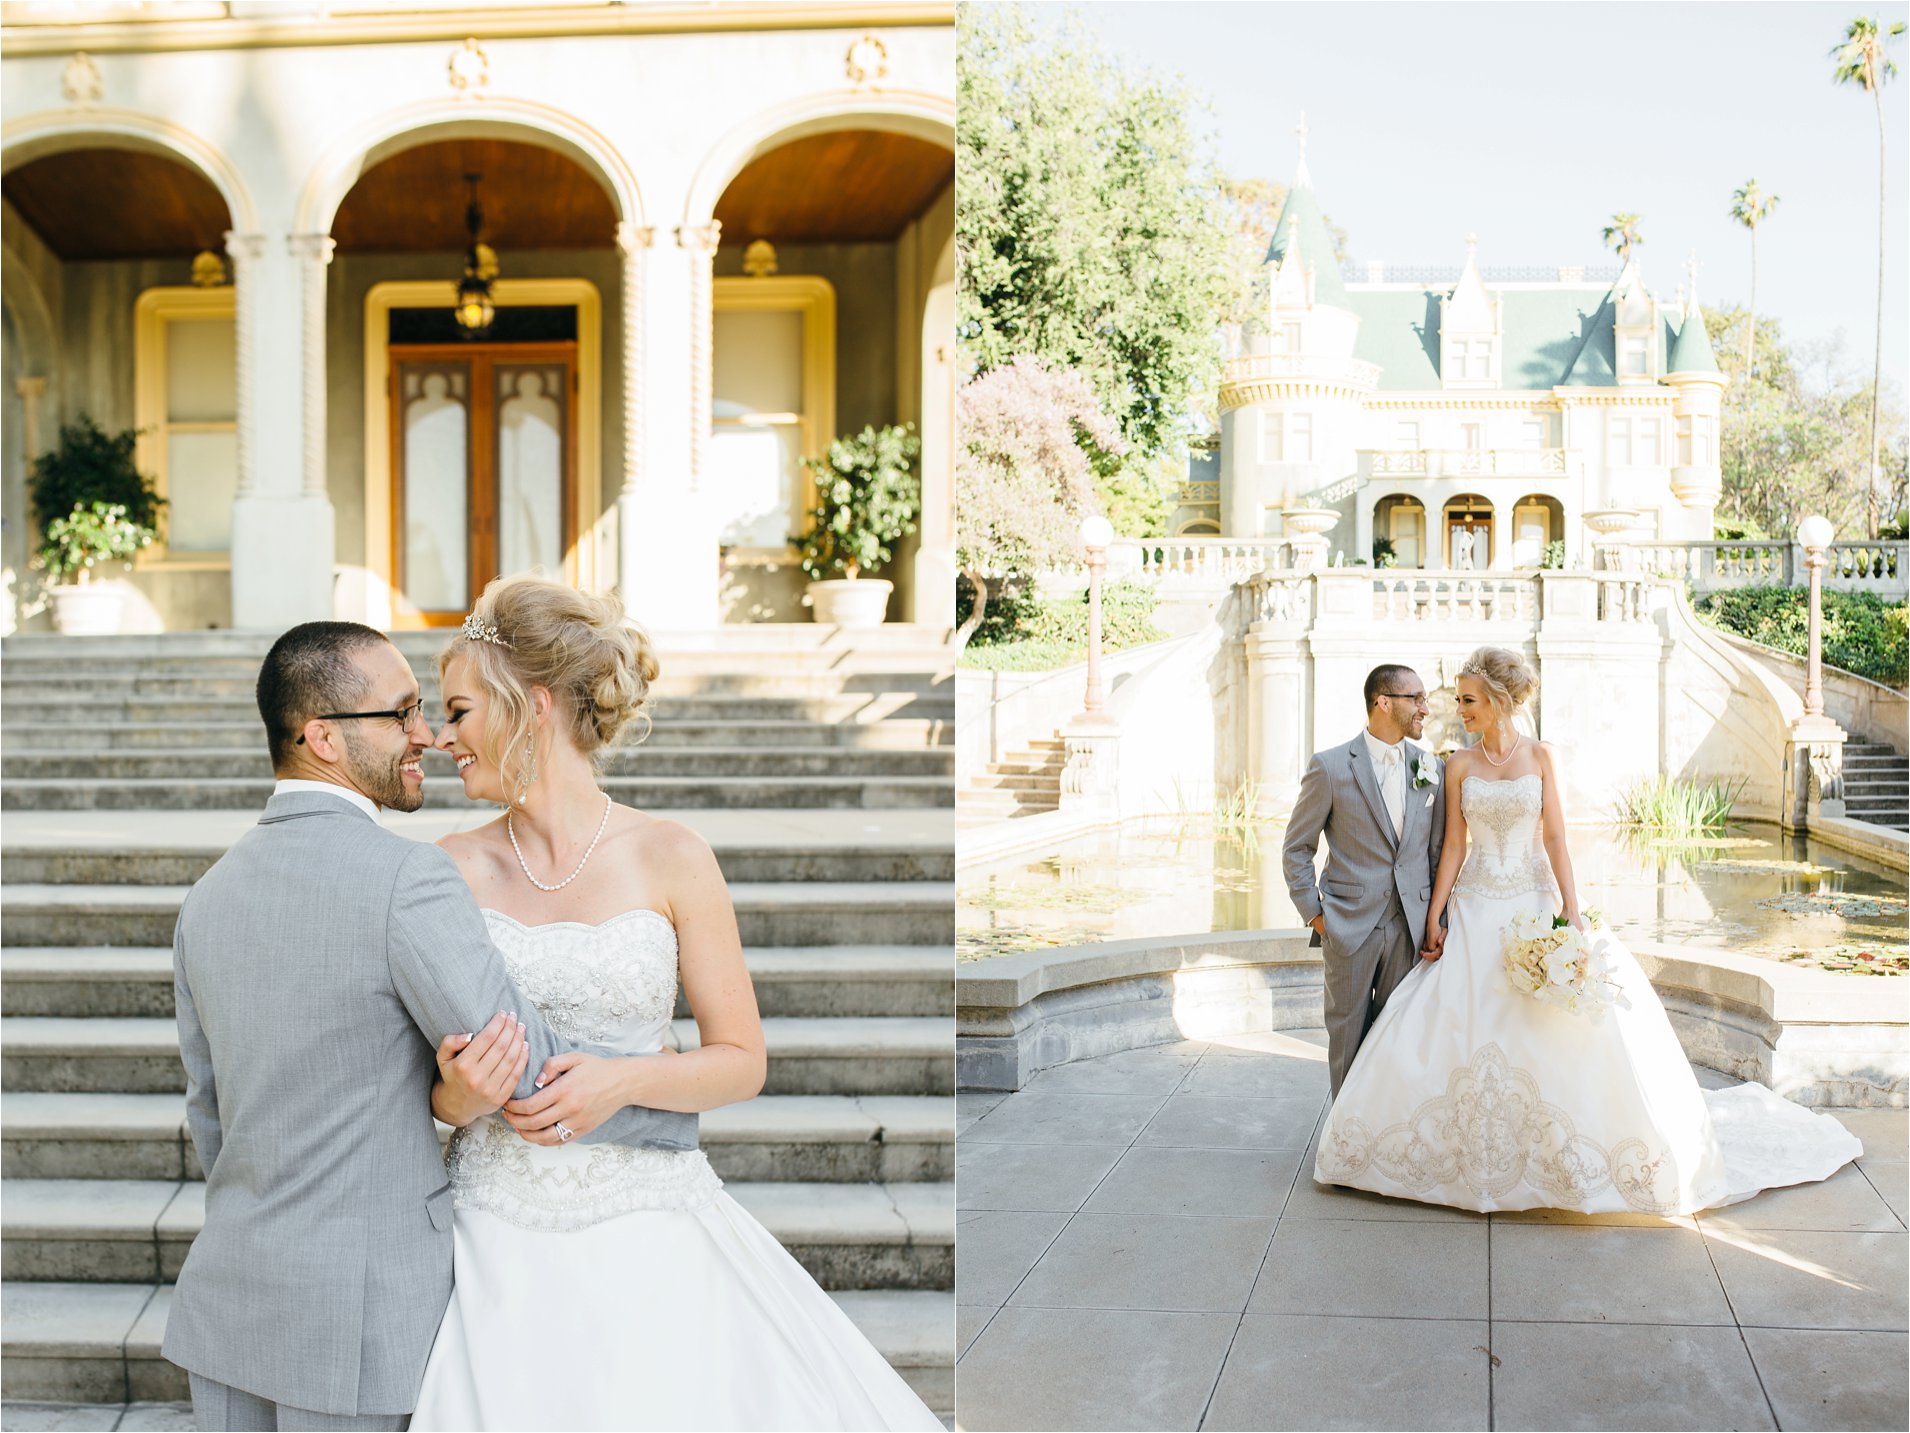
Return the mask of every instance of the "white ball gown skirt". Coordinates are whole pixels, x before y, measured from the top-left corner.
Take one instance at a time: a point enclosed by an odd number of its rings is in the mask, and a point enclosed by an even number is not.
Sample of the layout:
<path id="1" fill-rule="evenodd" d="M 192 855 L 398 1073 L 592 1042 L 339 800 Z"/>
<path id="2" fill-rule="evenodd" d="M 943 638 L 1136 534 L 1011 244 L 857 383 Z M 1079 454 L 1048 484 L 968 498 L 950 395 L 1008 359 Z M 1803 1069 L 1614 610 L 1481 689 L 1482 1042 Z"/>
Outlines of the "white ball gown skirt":
<path id="1" fill-rule="evenodd" d="M 567 1205 L 571 1227 L 531 1228 L 550 1211 L 496 1195 L 455 1210 L 455 1288 L 425 1372 L 413 1429 L 941 1429 L 941 1424 L 841 1309 L 767 1230 L 724 1192 L 702 1153 L 670 1154 L 602 1146 L 549 1149 L 525 1144 L 506 1129 L 488 1141 L 548 1171 L 558 1167 L 581 1197 Z M 573 1222 L 590 1207 L 593 1186 L 609 1195 L 607 1203 L 649 1203 L 592 1223 Z"/>
<path id="2" fill-rule="evenodd" d="M 1632 1211 L 1675 1216 L 1746 1199 L 1766 1188 L 1822 1180 L 1862 1152 L 1860 1143 L 1833 1118 L 1811 1112 L 1752 1082 L 1710 1093 L 1700 1089 L 1660 1001 L 1634 956 L 1604 932 L 1614 975 L 1631 1008 L 1612 1008 L 1599 1023 L 1516 992 L 1503 973 L 1501 933 L 1519 911 L 1556 912 L 1554 893 L 1534 889 L 1507 896 L 1458 889 L 1448 905 L 1448 937 L 1440 960 L 1421 963 L 1397 986 L 1366 1036 L 1321 1131 L 1314 1178 L 1322 1183 L 1476 1211 L 1552 1208 L 1590 1213 Z"/>

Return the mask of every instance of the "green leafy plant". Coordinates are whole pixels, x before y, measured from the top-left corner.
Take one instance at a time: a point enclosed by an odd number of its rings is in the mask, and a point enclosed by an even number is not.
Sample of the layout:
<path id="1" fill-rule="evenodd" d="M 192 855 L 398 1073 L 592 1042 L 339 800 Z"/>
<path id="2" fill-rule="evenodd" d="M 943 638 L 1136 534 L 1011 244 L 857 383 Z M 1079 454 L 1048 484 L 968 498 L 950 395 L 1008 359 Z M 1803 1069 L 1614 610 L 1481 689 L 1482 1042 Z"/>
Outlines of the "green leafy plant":
<path id="1" fill-rule="evenodd" d="M 1389 537 L 1377 536 L 1373 539 L 1372 556 L 1372 566 L 1377 569 L 1389 569 L 1396 567 L 1397 559 L 1395 545 Z"/>
<path id="2" fill-rule="evenodd" d="M 58 446 L 35 459 L 29 483 L 29 499 L 44 536 L 40 559 L 53 577 L 90 568 L 93 562 L 70 563 L 68 558 L 82 538 L 71 525 L 80 514 L 97 523 L 95 510 L 102 505 L 118 508 L 121 522 L 147 535 L 129 552 L 96 553 L 93 560 L 126 560 L 135 549 L 147 546 L 156 534 L 165 500 L 159 496 L 150 479 L 138 471 L 133 457 L 138 438 L 134 429 L 108 434 L 92 418 L 82 413 L 72 422 L 61 426 Z M 51 533 L 55 525 L 65 521 L 69 535 L 56 543 Z"/>
<path id="3" fill-rule="evenodd" d="M 833 441 L 825 457 L 802 460 L 816 483 L 817 497 L 808 533 L 795 539 L 802 553 L 801 567 L 815 581 L 853 577 L 877 571 L 892 558 L 892 544 L 915 530 L 920 501 L 920 483 L 913 466 L 921 451 L 913 425 L 866 427 L 858 434 Z"/>
<path id="4" fill-rule="evenodd" d="M 1902 689 L 1910 668 L 1910 624 L 1903 603 L 1888 601 L 1878 594 L 1823 591 L 1822 654 L 1826 664 Z M 1696 614 L 1709 625 L 1800 657 L 1808 654 L 1808 591 L 1801 588 L 1753 587 L 1708 594 L 1695 605 Z"/>
<path id="5" fill-rule="evenodd" d="M 989 603 L 985 615 L 964 649 L 961 666 L 999 671 L 1043 671 L 1085 660 L 1088 634 L 1088 597 L 1086 591 L 1061 599 L 1040 599 L 1024 588 Z M 1102 587 L 1102 651 L 1107 653 L 1162 640 L 1169 635 L 1152 620 L 1157 598 L 1153 588 L 1140 580 L 1124 579 Z M 957 581 L 957 623 L 965 622 L 973 610 L 974 590 L 964 578 Z"/>
<path id="6" fill-rule="evenodd" d="M 84 583 L 97 563 L 127 562 L 154 540 L 153 528 L 131 520 L 123 504 L 96 502 L 89 505 L 77 504 L 67 516 L 55 519 L 46 526 L 41 558 L 50 578 L 57 580 L 74 573 Z"/>
<path id="7" fill-rule="evenodd" d="M 1622 824 L 1681 837 L 1697 837 L 1725 830 L 1745 782 L 1691 781 L 1660 774 L 1630 785 L 1618 798 L 1618 817 Z"/>
<path id="8" fill-rule="evenodd" d="M 1769 535 L 1756 520 L 1720 517 L 1714 519 L 1714 539 L 1720 541 L 1767 540 Z"/>
<path id="9" fill-rule="evenodd" d="M 1561 570 L 1565 567 L 1565 544 L 1563 539 L 1554 539 L 1547 542 L 1543 547 L 1538 565 L 1540 569 Z"/>

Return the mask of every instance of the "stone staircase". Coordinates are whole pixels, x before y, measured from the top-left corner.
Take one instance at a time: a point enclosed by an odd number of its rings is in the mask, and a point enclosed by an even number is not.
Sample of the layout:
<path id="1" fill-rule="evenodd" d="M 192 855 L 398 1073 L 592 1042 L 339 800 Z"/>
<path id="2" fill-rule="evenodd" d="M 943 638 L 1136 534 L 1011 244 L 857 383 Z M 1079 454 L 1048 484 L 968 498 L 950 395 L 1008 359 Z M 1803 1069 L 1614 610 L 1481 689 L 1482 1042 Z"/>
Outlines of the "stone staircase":
<path id="1" fill-rule="evenodd" d="M 703 1143 L 730 1193 L 786 1245 L 938 1412 L 953 1409 L 952 659 L 940 631 L 897 626 L 862 635 L 797 625 L 727 629 L 665 640 L 652 735 L 613 754 L 605 782 L 620 801 L 673 813 L 711 840 L 731 887 L 769 1044 L 769 1080 L 760 1098 L 704 1116 Z M 188 886 L 252 823 L 272 784 L 250 691 L 265 637 L 214 632 L 139 638 L 10 637 L 0 648 L 0 805 L 7 813 L 0 839 L 0 1233 L 4 1282 L 0 1359 L 7 1399 L 109 1405 L 187 1398 L 185 1376 L 158 1356 L 173 1281 L 203 1217 L 203 1178 L 187 1131 L 171 989 L 171 929 Z M 426 810 L 385 819 L 418 840 L 490 819 L 461 797 L 449 762 L 429 756 Z M 401 634 L 433 716 L 440 634 Z M 679 1007 L 675 1041 L 694 1046 L 695 1022 Z"/>
<path id="2" fill-rule="evenodd" d="M 981 772 L 969 775 L 957 799 L 959 823 L 968 826 L 1056 810 L 1060 802 L 1062 773 L 1066 758 L 1065 742 L 1058 736 L 1031 741 L 1026 747 L 1010 751 L 1004 760 L 988 764 Z"/>
<path id="3" fill-rule="evenodd" d="M 1910 829 L 1910 758 L 1900 755 L 1888 744 L 1853 739 L 1844 746 L 1843 767 L 1846 814 L 1853 819 L 1902 831 Z"/>

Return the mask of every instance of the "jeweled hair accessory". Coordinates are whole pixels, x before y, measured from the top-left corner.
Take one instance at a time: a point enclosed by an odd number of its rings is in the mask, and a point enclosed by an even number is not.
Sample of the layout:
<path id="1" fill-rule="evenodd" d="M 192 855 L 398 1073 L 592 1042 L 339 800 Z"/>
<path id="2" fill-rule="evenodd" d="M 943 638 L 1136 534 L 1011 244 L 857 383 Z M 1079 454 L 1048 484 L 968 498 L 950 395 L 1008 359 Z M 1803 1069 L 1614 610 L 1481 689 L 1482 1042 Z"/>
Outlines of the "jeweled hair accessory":
<path id="1" fill-rule="evenodd" d="M 462 625 L 461 634 L 463 638 L 472 641 L 481 641 L 508 648 L 512 645 L 502 639 L 496 626 L 482 622 L 476 613 L 467 616 Z"/>

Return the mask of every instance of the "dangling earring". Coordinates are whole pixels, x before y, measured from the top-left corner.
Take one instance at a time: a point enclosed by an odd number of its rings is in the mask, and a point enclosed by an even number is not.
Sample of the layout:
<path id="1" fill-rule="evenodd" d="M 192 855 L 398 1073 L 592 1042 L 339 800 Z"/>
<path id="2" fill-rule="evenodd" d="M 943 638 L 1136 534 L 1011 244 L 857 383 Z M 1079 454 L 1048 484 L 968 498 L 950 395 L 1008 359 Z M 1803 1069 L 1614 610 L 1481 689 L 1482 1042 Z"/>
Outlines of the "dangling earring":
<path id="1" fill-rule="evenodd" d="M 526 743 L 524 759 L 525 773 L 518 788 L 515 798 L 515 804 L 525 804 L 530 789 L 536 780 L 537 768 L 535 731 L 533 731 Z"/>

